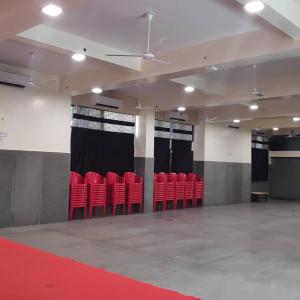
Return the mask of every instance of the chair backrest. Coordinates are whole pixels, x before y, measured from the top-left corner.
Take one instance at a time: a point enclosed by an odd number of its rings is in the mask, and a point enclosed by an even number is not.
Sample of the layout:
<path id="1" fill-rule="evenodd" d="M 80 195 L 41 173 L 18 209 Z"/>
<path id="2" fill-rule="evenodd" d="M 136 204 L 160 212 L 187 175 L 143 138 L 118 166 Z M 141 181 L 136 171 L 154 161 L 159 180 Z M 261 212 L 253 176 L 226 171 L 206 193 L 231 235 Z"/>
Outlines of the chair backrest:
<path id="1" fill-rule="evenodd" d="M 167 182 L 168 180 L 168 176 L 169 178 L 168 174 L 167 174 L 163 172 L 162 172 L 158 174 L 158 181 L 161 182 Z"/>
<path id="2" fill-rule="evenodd" d="M 81 184 L 85 182 L 85 178 L 78 173 L 76 172 L 71 171 L 70 174 L 70 184 L 74 184 L 78 183 Z"/>
<path id="3" fill-rule="evenodd" d="M 125 180 L 126 184 L 133 183 L 135 182 L 135 179 L 137 175 L 135 173 L 129 172 L 125 172 L 124 175 Z"/>
<path id="4" fill-rule="evenodd" d="M 175 173 L 169 173 L 168 180 L 172 182 L 176 182 L 177 180 L 177 174 Z"/>
<path id="5" fill-rule="evenodd" d="M 95 172 L 87 172 L 85 175 L 87 183 L 90 184 L 95 183 L 99 183 L 101 180 L 101 175 Z"/>
<path id="6" fill-rule="evenodd" d="M 196 181 L 199 182 L 203 181 L 203 177 L 197 176 L 197 175 L 193 173 L 189 173 L 188 176 L 189 178 L 196 182 Z"/>
<path id="7" fill-rule="evenodd" d="M 179 173 L 177 177 L 177 180 L 180 182 L 186 182 L 187 180 L 187 175 L 183 173 Z"/>
<path id="8" fill-rule="evenodd" d="M 110 184 L 119 183 L 123 183 L 125 182 L 124 177 L 122 177 L 117 174 L 113 172 L 108 172 L 107 175 L 107 183 Z"/>

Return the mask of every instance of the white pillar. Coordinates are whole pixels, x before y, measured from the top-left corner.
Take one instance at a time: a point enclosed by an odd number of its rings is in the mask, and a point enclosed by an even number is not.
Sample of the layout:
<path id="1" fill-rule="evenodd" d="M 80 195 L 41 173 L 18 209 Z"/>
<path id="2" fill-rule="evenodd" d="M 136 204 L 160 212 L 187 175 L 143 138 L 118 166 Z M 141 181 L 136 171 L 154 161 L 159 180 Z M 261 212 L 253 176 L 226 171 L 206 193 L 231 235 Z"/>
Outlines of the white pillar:
<path id="1" fill-rule="evenodd" d="M 153 185 L 154 163 L 154 138 L 155 116 L 155 112 L 152 110 L 141 110 L 139 115 L 137 117 L 136 124 L 135 147 L 135 172 L 139 175 L 143 177 L 144 181 L 144 211 L 149 212 L 153 210 Z"/>

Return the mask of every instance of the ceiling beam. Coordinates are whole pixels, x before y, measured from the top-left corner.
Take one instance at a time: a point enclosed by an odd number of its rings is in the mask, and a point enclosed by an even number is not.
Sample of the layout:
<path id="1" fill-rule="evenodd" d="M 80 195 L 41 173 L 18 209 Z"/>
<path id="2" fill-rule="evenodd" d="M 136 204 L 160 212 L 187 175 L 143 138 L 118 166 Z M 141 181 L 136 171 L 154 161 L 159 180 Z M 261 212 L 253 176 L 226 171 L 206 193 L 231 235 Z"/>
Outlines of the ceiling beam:
<path id="1" fill-rule="evenodd" d="M 131 86 L 143 83 L 150 83 L 162 79 L 171 79 L 196 74 L 203 71 L 206 67 L 213 65 L 229 65 L 233 66 L 241 64 L 248 64 L 259 63 L 292 57 L 299 57 L 300 53 L 300 41 L 293 40 L 284 34 L 276 30 L 270 28 L 266 28 L 260 30 L 197 45 L 164 53 L 162 57 L 172 61 L 174 65 L 168 65 L 151 62 L 143 62 L 142 67 L 142 72 L 124 72 L 122 70 L 104 74 L 101 69 L 71 75 L 63 78 L 62 85 L 62 91 L 75 91 L 79 93 L 84 90 L 88 90 L 96 84 L 108 90 Z"/>
<path id="2" fill-rule="evenodd" d="M 299 17 L 300 11 L 300 6 L 299 1 L 293 0 L 264 0 L 265 9 L 258 13 L 258 15 L 277 28 L 292 38 L 296 39 L 300 38 L 300 21 Z M 243 5 L 250 0 L 236 0 Z"/>
<path id="3" fill-rule="evenodd" d="M 39 25 L 18 34 L 19 37 L 36 42 L 67 51 L 71 53 L 75 53 L 77 52 L 84 53 L 83 49 L 86 48 L 86 55 L 90 57 L 111 63 L 137 71 L 141 70 L 141 58 L 115 57 L 107 57 L 106 54 L 109 53 L 121 54 L 121 51 L 107 46 L 84 38 L 59 30 L 49 27 L 45 25 Z"/>

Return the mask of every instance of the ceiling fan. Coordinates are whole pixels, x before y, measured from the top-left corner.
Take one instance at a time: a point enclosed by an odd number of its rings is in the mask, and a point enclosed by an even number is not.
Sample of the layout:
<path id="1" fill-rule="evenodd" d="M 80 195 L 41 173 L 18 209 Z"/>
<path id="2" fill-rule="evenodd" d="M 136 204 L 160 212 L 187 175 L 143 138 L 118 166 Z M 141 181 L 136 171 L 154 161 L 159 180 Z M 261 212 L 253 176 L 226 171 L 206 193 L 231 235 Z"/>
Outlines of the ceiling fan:
<path id="1" fill-rule="evenodd" d="M 250 95 L 256 96 L 259 97 L 263 97 L 264 95 L 263 93 L 257 90 L 256 85 L 256 70 L 257 66 L 255 65 L 253 65 L 253 87 L 251 91 L 250 89 Z"/>
<path id="2" fill-rule="evenodd" d="M 295 133 L 295 130 L 291 130 L 289 134 L 284 137 L 288 137 L 287 138 L 299 137 L 300 135 Z"/>
<path id="3" fill-rule="evenodd" d="M 146 60 L 156 62 L 165 64 L 172 65 L 172 63 L 163 59 L 159 58 L 158 59 L 152 50 L 151 51 L 150 45 L 151 25 L 151 23 L 154 17 L 154 14 L 150 12 L 148 12 L 144 14 L 144 17 L 147 18 L 148 23 L 147 40 L 147 47 L 145 51 L 143 53 L 139 54 L 106 54 L 106 56 L 115 57 L 133 57 L 142 58 Z"/>

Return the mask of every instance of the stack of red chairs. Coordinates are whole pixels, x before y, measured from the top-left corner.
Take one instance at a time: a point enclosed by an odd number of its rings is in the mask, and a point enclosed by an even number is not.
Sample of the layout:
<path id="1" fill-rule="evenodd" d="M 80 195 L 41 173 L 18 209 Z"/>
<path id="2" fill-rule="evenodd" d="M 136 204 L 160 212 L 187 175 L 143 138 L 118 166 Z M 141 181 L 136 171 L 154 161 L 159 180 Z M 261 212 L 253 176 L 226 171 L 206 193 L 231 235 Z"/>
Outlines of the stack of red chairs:
<path id="1" fill-rule="evenodd" d="M 138 176 L 135 174 L 130 172 L 126 172 L 124 175 L 126 185 L 127 189 L 128 209 L 128 214 L 131 214 L 132 210 L 132 206 L 135 204 L 139 204 L 139 209 L 141 213 L 143 209 L 143 181 L 142 177 Z"/>
<path id="2" fill-rule="evenodd" d="M 159 177 L 160 181 L 164 183 L 164 187 L 165 191 L 164 195 L 165 197 L 165 205 L 164 209 L 166 209 L 168 204 L 168 202 L 172 202 L 172 206 L 174 210 L 175 209 L 177 205 L 176 202 L 176 183 L 174 180 L 174 178 L 169 176 L 168 174 L 162 172 L 158 174 L 158 179 Z"/>
<path id="3" fill-rule="evenodd" d="M 87 205 L 87 185 L 85 181 L 85 178 L 79 174 L 75 172 L 71 172 L 70 175 L 70 193 L 69 214 L 69 218 L 71 222 L 73 218 L 74 210 L 77 208 L 83 208 L 84 210 L 84 218 L 86 217 Z"/>
<path id="4" fill-rule="evenodd" d="M 164 173 L 154 174 L 154 191 L 153 196 L 154 202 L 154 206 L 153 210 L 156 211 L 157 209 L 157 203 L 162 202 L 164 211 L 167 207 L 167 202 L 172 201 L 173 205 L 173 209 L 177 208 L 179 200 L 183 202 L 183 208 L 186 208 L 189 200 L 194 208 L 197 206 L 197 201 L 200 200 L 201 202 L 201 206 L 203 205 L 204 187 L 204 182 L 202 177 L 198 177 L 194 174 L 190 173 L 191 174 L 178 173 L 180 174 L 172 173 L 168 174 Z"/>
<path id="5" fill-rule="evenodd" d="M 176 199 L 177 205 L 179 201 L 182 201 L 183 205 L 183 208 L 186 208 L 186 198 L 185 194 L 186 182 L 186 177 L 177 175 L 177 174 L 173 175 L 175 177 L 176 176 Z"/>
<path id="6" fill-rule="evenodd" d="M 193 206 L 194 206 L 194 181 L 185 174 L 183 173 L 179 173 L 178 176 L 180 181 L 183 182 L 184 182 L 184 187 L 185 203 L 185 207 L 187 207 L 188 200 L 189 201 L 191 201 Z"/>
<path id="7" fill-rule="evenodd" d="M 96 208 L 98 207 L 102 207 L 102 212 L 104 217 L 106 214 L 106 203 L 107 195 L 106 190 L 107 188 L 106 183 L 106 179 L 99 174 L 94 172 L 87 172 L 86 175 L 86 179 L 88 186 L 88 199 L 89 213 L 89 217 L 93 217 L 93 212 L 94 210 L 94 215 L 96 215 Z"/>
<path id="8" fill-rule="evenodd" d="M 116 209 L 118 205 L 122 205 L 123 209 L 123 213 L 125 213 L 126 203 L 126 186 L 124 177 L 119 177 L 116 173 L 112 172 L 108 172 L 107 175 L 107 194 L 108 204 L 111 204 L 113 208 L 112 212 L 112 216 L 116 214 Z"/>
<path id="9" fill-rule="evenodd" d="M 164 210 L 166 209 L 166 205 L 165 188 L 165 179 L 160 176 L 159 176 L 156 174 L 154 174 L 153 196 L 153 202 L 154 200 L 153 207 L 153 211 L 156 211 L 157 209 L 157 205 L 158 203 L 162 203 L 163 209 Z"/>
<path id="10" fill-rule="evenodd" d="M 188 176 L 190 179 L 194 181 L 194 199 L 193 206 L 195 207 L 197 206 L 197 202 L 198 200 L 200 201 L 200 205 L 203 206 L 204 190 L 204 182 L 203 177 L 200 177 L 195 174 L 191 173 L 189 173 Z"/>

